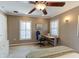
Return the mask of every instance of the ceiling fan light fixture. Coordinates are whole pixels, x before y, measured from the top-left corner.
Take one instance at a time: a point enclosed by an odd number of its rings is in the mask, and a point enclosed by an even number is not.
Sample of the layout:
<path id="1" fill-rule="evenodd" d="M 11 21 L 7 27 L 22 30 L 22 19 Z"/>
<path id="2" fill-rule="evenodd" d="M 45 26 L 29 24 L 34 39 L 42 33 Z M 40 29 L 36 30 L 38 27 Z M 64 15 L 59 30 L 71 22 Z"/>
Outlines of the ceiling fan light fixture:
<path id="1" fill-rule="evenodd" d="M 42 3 L 37 3 L 35 6 L 36 9 L 40 10 L 44 10 L 46 7 L 46 5 Z"/>
<path id="2" fill-rule="evenodd" d="M 46 9 L 48 5 L 49 6 L 60 7 L 61 7 L 65 5 L 65 2 L 53 2 L 41 1 L 32 1 L 29 3 L 34 4 L 34 8 L 27 14 L 30 14 L 36 10 L 38 10 L 42 11 L 44 15 L 47 15 L 48 14 Z"/>

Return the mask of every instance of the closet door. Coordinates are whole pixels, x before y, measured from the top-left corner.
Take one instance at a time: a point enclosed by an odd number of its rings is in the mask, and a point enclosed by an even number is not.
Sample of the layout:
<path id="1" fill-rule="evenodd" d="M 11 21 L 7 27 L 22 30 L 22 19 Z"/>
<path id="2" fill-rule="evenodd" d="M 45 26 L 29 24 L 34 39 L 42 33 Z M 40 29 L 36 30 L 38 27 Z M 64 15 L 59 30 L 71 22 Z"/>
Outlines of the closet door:
<path id="1" fill-rule="evenodd" d="M 2 15 L 0 15 L 0 40 L 4 39 L 3 38 L 3 29 L 2 31 L 3 27 L 3 24 Z"/>
<path id="2" fill-rule="evenodd" d="M 7 40 L 7 20 L 5 15 L 1 14 L 0 15 L 0 40 Z"/>
<path id="3" fill-rule="evenodd" d="M 0 58 L 5 57 L 7 57 L 9 52 L 9 43 L 7 39 L 7 19 L 6 15 L 5 15 L 2 13 L 0 13 Z"/>

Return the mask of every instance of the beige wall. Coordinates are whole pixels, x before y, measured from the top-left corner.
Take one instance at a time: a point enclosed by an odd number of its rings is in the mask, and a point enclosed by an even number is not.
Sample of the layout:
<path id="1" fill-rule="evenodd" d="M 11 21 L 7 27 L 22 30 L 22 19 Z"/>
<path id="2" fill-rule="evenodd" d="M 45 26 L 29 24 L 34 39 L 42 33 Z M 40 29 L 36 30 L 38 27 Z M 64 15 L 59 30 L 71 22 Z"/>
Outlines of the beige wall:
<path id="1" fill-rule="evenodd" d="M 58 19 L 59 21 L 59 35 L 61 39 L 61 43 L 62 43 L 68 46 L 77 50 L 78 52 L 79 50 L 79 38 L 77 36 L 77 25 L 79 12 L 79 7 L 77 7 L 75 8 L 70 10 L 62 14 L 58 15 L 54 17 L 53 17 L 51 21 L 55 19 Z M 69 22 L 67 23 L 63 21 L 66 19 L 69 18 Z"/>
<path id="2" fill-rule="evenodd" d="M 22 20 L 27 20 L 25 21 L 29 20 L 32 21 L 32 39 L 29 41 L 35 41 L 35 24 L 47 24 L 48 27 L 49 23 L 49 19 L 37 18 L 28 17 L 24 16 L 8 16 L 10 15 L 7 16 L 8 22 L 7 20 L 8 24 L 8 38 L 11 44 L 12 43 L 20 43 L 29 42 L 25 40 L 18 40 L 20 39 L 19 34 L 20 36 L 19 31 L 19 26 L 20 28 L 19 24 L 19 21 Z M 47 32 L 49 28 L 48 28 L 46 32 Z"/>

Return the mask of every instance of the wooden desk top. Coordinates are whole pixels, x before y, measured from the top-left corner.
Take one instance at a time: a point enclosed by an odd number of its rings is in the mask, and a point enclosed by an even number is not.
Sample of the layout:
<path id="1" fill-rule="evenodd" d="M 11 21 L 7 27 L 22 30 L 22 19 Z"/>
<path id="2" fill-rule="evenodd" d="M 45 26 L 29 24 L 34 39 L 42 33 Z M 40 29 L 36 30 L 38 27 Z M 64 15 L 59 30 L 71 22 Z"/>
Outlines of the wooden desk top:
<path id="1" fill-rule="evenodd" d="M 48 35 L 43 35 L 43 36 L 51 39 L 52 38 L 56 38 L 56 37 Z"/>

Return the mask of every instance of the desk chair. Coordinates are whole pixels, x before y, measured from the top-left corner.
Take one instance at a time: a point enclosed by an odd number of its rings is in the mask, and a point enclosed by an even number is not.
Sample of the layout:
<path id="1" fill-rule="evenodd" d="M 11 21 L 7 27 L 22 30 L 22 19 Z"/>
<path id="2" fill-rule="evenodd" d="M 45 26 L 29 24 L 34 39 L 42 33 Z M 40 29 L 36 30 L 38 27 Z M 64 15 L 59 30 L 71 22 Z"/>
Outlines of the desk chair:
<path id="1" fill-rule="evenodd" d="M 44 46 L 45 46 L 45 41 L 46 41 L 44 37 L 40 35 L 38 42 L 40 43 L 37 43 L 41 46 L 39 47 Z"/>

